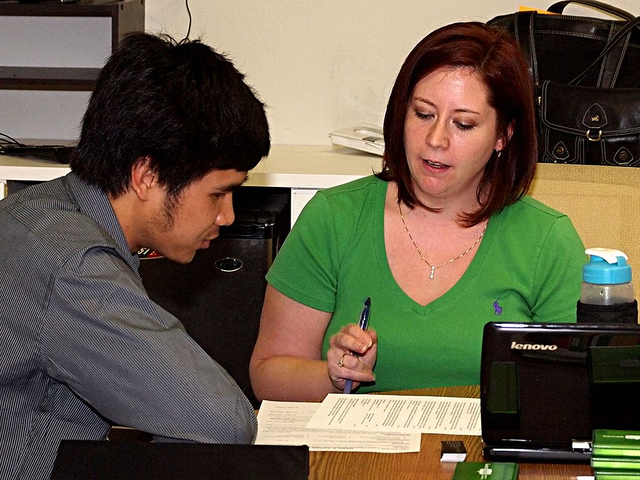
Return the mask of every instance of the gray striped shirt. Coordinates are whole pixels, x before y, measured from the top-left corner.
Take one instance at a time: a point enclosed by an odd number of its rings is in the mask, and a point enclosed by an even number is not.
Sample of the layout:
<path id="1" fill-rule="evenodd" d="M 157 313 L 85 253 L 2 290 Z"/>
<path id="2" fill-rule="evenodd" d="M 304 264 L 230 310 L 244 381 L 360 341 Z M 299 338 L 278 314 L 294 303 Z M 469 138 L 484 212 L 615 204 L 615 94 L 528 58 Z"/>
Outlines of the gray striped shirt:
<path id="1" fill-rule="evenodd" d="M 167 439 L 217 443 L 250 443 L 255 436 L 256 422 L 252 406 L 228 374 L 189 337 L 178 320 L 148 299 L 138 272 L 138 258 L 130 253 L 122 231 L 106 195 L 72 174 L 20 191 L 0 202 L 0 479 L 48 479 L 60 439 L 104 439 L 111 424 L 126 425 Z"/>

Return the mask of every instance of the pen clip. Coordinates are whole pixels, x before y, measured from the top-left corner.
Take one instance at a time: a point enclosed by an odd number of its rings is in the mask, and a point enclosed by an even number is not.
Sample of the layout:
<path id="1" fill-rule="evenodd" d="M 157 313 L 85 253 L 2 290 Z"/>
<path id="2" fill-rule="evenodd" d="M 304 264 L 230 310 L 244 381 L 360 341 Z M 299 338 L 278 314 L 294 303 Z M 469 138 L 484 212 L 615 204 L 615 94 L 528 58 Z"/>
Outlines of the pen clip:
<path id="1" fill-rule="evenodd" d="M 370 297 L 367 297 L 367 298 L 364 303 L 363 309 L 360 316 L 359 323 L 359 327 L 363 330 L 367 330 L 368 326 L 369 317 L 370 313 L 371 303 Z"/>

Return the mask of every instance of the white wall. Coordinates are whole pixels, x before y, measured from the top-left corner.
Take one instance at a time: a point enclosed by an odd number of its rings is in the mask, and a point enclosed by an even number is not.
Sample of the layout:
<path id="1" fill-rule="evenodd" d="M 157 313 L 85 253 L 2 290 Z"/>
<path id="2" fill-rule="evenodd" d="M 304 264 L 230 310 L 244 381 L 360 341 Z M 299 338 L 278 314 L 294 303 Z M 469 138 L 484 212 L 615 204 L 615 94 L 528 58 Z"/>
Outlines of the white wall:
<path id="1" fill-rule="evenodd" d="M 268 106 L 268 116 L 274 144 L 329 144 L 328 132 L 363 121 L 381 124 L 390 89 L 402 62 L 412 47 L 431 30 L 447 23 L 472 20 L 485 21 L 495 16 L 516 11 L 520 3 L 512 0 L 265 0 L 188 0 L 193 19 L 190 38 L 199 37 L 206 43 L 229 56 Z M 184 0 L 146 0 L 146 27 L 148 31 L 168 33 L 179 39 L 186 34 L 189 21 Z M 30 137 L 65 138 L 73 133 L 80 121 L 78 110 L 82 102 L 73 107 L 71 113 L 55 121 L 50 121 L 48 109 L 28 124 Z M 22 137 L 21 133 L 27 126 L 24 119 L 17 123 L 7 116 L 6 104 L 0 92 L 0 107 L 4 113 L 0 120 L 0 131 Z M 616 6 L 640 15 L 639 0 L 615 0 Z M 551 5 L 552 1 L 533 0 L 524 4 L 543 9 Z M 564 13 L 586 12 L 579 7 L 569 6 Z"/>
<path id="2" fill-rule="evenodd" d="M 512 0 L 269 0 L 188 0 L 193 19 L 190 38 L 200 37 L 208 44 L 231 57 L 268 106 L 268 115 L 274 144 L 329 144 L 328 132 L 362 121 L 381 124 L 391 87 L 402 62 L 413 46 L 434 28 L 456 21 L 485 20 L 514 11 L 522 4 Z M 146 28 L 151 31 L 163 31 L 180 38 L 186 34 L 188 18 L 184 0 L 146 0 Z M 618 7 L 640 15 L 639 0 L 613 0 Z M 553 0 L 524 1 L 525 5 L 542 9 L 549 7 Z M 585 9 L 571 5 L 565 9 L 565 13 L 585 13 Z"/>

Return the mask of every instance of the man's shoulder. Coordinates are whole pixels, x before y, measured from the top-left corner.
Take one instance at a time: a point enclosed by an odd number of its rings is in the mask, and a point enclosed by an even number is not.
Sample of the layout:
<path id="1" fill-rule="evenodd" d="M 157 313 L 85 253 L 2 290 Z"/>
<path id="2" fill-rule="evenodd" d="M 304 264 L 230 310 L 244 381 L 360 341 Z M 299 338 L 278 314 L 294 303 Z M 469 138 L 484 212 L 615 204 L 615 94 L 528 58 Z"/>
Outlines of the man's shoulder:
<path id="1" fill-rule="evenodd" d="M 0 202 L 0 223 L 5 231 L 5 236 L 14 236 L 17 241 L 22 235 L 23 241 L 19 244 L 34 247 L 34 243 L 39 243 L 41 249 L 46 246 L 64 256 L 95 246 L 112 246 L 113 242 L 96 220 L 82 211 L 66 186 L 64 177 L 33 186 L 15 193 Z"/>

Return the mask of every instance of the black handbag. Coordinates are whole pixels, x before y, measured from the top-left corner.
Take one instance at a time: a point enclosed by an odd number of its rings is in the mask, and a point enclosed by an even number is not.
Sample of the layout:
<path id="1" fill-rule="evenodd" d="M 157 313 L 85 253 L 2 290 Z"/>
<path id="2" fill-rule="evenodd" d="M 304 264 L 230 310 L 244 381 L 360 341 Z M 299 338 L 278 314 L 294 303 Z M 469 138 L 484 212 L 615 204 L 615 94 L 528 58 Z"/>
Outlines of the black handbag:
<path id="1" fill-rule="evenodd" d="M 635 15 L 605 3 L 593 0 L 580 0 L 578 1 L 561 1 L 553 4 L 547 10 L 556 14 L 540 14 L 535 11 L 524 11 L 495 17 L 486 23 L 504 28 L 516 38 L 529 63 L 531 75 L 535 86 L 539 89 L 545 80 L 567 85 L 583 74 L 580 85 L 608 88 L 640 88 L 640 29 L 636 28 L 627 29 L 622 38 L 615 36 L 629 23 L 635 20 Z M 588 6 L 624 20 L 611 20 L 582 16 L 562 15 L 564 7 L 571 3 Z M 592 68 L 592 64 L 599 57 L 597 68 Z M 606 49 L 608 54 L 599 56 Z"/>
<path id="2" fill-rule="evenodd" d="M 640 167 L 640 89 L 614 88 L 601 88 L 559 84 L 545 80 L 542 87 L 540 106 L 540 142 L 539 161 L 549 163 L 567 163 L 601 165 L 627 166 Z"/>
<path id="3" fill-rule="evenodd" d="M 486 23 L 507 29 L 518 41 L 528 60 L 534 87 L 534 97 L 538 108 L 539 162 L 629 166 L 640 166 L 640 27 L 640 18 L 610 5 L 592 0 L 573 1 L 564 1 L 553 4 L 548 10 L 559 14 L 550 15 L 529 11 L 496 17 Z M 587 5 L 627 20 L 606 20 L 588 17 L 560 15 L 569 2 Z"/>

